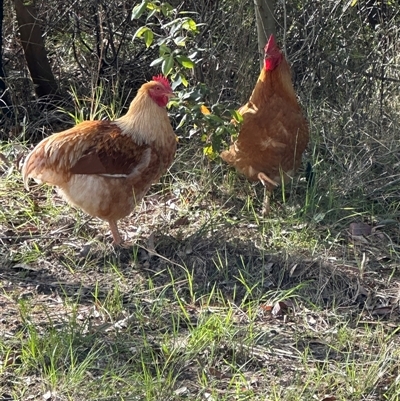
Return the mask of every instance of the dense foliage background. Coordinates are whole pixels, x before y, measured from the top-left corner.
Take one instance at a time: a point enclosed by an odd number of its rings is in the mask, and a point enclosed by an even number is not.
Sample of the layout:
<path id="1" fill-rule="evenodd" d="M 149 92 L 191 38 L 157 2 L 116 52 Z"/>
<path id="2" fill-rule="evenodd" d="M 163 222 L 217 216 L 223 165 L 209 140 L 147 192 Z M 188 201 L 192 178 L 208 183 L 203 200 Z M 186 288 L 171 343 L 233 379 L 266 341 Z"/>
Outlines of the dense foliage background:
<path id="1" fill-rule="evenodd" d="M 160 55 L 161 45 L 168 46 L 170 50 L 190 57 L 196 66 L 188 71 L 175 60 L 171 73 L 181 72 L 188 80 L 187 93 L 201 87 L 201 95 L 195 98 L 212 106 L 222 103 L 238 105 L 247 99 L 259 72 L 259 60 L 254 3 L 231 0 L 171 1 L 170 7 L 161 9 L 160 2 L 145 2 L 148 7 L 135 15 L 140 17 L 132 19 L 132 11 L 140 2 L 135 1 L 101 0 L 62 2 L 50 2 L 37 0 L 34 4 L 53 73 L 58 87 L 65 100 L 64 107 L 71 110 L 75 107 L 66 93 L 73 91 L 79 99 L 91 97 L 101 88 L 102 102 L 110 104 L 118 103 L 125 107 L 143 81 L 160 72 L 161 64 L 151 65 Z M 321 107 L 332 112 L 340 107 L 340 118 L 346 120 L 375 118 L 380 129 L 388 125 L 387 114 L 392 112 L 399 82 L 398 43 L 400 11 L 398 3 L 387 1 L 320 1 L 303 0 L 291 2 L 276 2 L 274 11 L 278 40 L 284 47 L 292 66 L 294 81 L 297 91 L 306 110 L 320 114 Z M 3 118 L 3 123 L 14 126 L 28 120 L 41 120 L 42 108 L 35 95 L 19 37 L 13 1 L 5 0 L 3 27 L 3 64 L 10 103 L 16 113 L 13 122 Z M 134 35 L 144 25 L 151 29 L 155 36 L 148 48 L 143 39 Z M 193 30 L 183 28 L 173 22 L 189 17 L 197 23 Z M 178 85 L 177 90 L 185 89 L 183 85 Z M 350 124 L 346 131 L 354 129 Z M 187 132 L 187 126 L 181 132 Z"/>

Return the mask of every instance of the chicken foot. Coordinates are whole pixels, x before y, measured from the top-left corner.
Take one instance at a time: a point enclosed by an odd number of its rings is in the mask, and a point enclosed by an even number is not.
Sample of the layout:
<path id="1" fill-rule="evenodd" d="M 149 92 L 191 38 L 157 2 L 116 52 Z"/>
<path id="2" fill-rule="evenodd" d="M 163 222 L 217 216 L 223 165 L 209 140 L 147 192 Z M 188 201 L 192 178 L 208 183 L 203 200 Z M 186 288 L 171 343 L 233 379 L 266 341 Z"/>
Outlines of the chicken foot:
<path id="1" fill-rule="evenodd" d="M 267 183 L 275 187 L 277 187 L 279 184 L 275 181 L 273 180 L 264 173 L 263 172 L 259 172 L 257 176 L 259 180 L 260 180 L 263 185 L 268 187 Z"/>

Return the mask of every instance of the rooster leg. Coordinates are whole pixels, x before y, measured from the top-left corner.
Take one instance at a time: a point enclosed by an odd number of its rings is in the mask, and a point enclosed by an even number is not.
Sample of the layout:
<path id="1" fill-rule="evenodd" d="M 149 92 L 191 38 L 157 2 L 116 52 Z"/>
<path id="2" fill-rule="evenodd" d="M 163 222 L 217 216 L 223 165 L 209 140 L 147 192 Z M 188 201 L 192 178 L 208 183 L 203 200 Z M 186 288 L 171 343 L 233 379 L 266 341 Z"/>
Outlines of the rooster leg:
<path id="1" fill-rule="evenodd" d="M 114 220 L 110 220 L 108 221 L 113 238 L 113 244 L 115 245 L 119 245 L 122 243 L 122 239 L 120 235 L 118 229 L 117 224 Z"/>
<path id="2" fill-rule="evenodd" d="M 270 191 L 271 186 L 275 188 L 279 184 L 270 178 L 265 174 L 259 171 L 258 175 L 258 179 L 260 180 L 264 187 L 264 198 L 262 212 L 261 212 L 263 216 L 269 214 L 270 210 L 270 201 L 271 189 Z"/>

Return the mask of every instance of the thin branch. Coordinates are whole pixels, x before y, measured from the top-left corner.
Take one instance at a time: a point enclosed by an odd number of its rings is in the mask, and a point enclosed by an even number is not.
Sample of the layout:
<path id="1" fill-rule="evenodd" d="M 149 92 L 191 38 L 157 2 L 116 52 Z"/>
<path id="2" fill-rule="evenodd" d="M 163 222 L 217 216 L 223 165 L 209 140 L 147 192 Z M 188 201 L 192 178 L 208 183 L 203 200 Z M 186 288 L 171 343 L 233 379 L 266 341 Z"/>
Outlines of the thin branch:
<path id="1" fill-rule="evenodd" d="M 381 76 L 374 74 L 366 72 L 361 72 L 355 71 L 349 67 L 341 63 L 335 61 L 329 58 L 325 58 L 323 59 L 329 62 L 329 63 L 333 65 L 341 68 L 341 69 L 349 71 L 356 75 L 360 75 L 366 77 L 377 79 L 383 81 L 385 81 L 399 83 L 400 81 L 399 79 L 392 78 L 381 75 Z"/>

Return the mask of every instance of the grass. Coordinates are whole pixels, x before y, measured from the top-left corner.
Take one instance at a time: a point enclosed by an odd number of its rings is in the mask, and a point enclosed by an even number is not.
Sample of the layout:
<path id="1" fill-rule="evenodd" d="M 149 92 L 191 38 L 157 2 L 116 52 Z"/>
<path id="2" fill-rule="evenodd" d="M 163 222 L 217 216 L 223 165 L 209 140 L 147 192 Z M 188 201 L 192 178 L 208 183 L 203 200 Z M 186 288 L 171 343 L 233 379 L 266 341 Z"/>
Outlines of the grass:
<path id="1" fill-rule="evenodd" d="M 0 152 L 9 162 L 0 165 L 0 231 L 0 400 L 52 399 L 57 400 L 294 400 L 398 400 L 400 396 L 399 369 L 399 241 L 398 176 L 396 133 L 380 137 L 371 135 L 372 120 L 358 126 L 359 138 L 340 135 L 342 122 L 322 104 L 312 119 L 313 139 L 305 158 L 314 165 L 315 186 L 308 188 L 301 171 L 284 192 L 275 191 L 271 214 L 264 218 L 260 215 L 263 192 L 219 163 L 205 161 L 198 150 L 202 144 L 181 140 L 175 164 L 159 184 L 154 185 L 140 208 L 120 225 L 129 246 L 116 252 L 111 246 L 107 225 L 67 206 L 50 188 L 36 187 L 28 194 L 24 189 L 15 162 L 27 147 L 21 139 L 1 144 Z M 352 235 L 350 224 L 363 222 L 373 227 L 370 235 Z M 393 113 L 391 127 L 398 130 Z"/>

